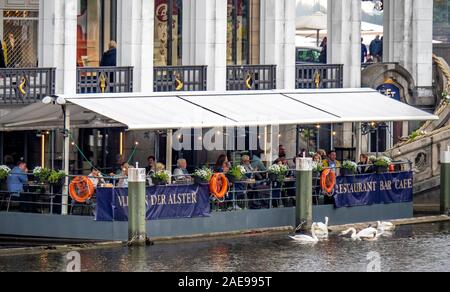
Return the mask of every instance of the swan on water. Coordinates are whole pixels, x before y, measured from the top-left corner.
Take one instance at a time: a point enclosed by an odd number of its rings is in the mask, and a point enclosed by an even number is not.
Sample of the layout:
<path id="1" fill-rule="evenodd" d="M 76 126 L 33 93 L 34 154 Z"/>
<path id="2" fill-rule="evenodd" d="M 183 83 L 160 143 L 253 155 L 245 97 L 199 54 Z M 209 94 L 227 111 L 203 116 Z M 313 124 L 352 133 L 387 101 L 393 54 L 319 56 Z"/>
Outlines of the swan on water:
<path id="1" fill-rule="evenodd" d="M 379 235 L 378 230 L 372 227 L 367 228 L 362 230 L 358 233 L 356 229 L 352 227 L 352 228 L 349 229 L 341 233 L 343 234 L 340 235 L 344 236 L 350 233 L 351 233 L 351 238 L 355 240 L 374 240 L 378 239 Z"/>
<path id="2" fill-rule="evenodd" d="M 328 236 L 329 232 L 328 227 L 329 222 L 329 218 L 327 217 L 325 217 L 325 223 L 315 223 L 313 224 L 315 233 L 318 236 Z"/>
<path id="3" fill-rule="evenodd" d="M 314 223 L 311 228 L 311 230 L 312 236 L 305 235 L 301 235 L 291 236 L 289 237 L 297 242 L 304 244 L 314 244 L 319 242 L 319 240 L 315 232 L 315 229 L 317 224 L 315 223 Z"/>
<path id="4" fill-rule="evenodd" d="M 391 231 L 395 230 L 396 226 L 393 223 L 389 222 L 384 222 L 378 221 L 377 224 L 377 229 L 381 231 Z"/>

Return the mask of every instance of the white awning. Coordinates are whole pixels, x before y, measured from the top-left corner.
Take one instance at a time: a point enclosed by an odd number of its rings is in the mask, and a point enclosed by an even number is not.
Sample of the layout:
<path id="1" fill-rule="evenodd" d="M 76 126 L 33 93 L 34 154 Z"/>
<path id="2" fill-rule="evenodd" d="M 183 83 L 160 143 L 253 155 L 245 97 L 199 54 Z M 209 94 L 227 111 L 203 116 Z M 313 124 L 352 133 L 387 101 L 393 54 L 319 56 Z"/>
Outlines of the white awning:
<path id="1" fill-rule="evenodd" d="M 64 125 L 63 119 L 64 115 L 61 106 L 57 105 L 48 105 L 41 103 L 36 103 L 13 111 L 10 113 L 5 115 L 0 118 L 0 130 L 6 131 L 37 130 L 63 129 Z M 70 109 L 70 122 L 72 128 L 96 128 L 119 127 L 126 127 L 126 125 L 120 124 L 114 120 L 104 117 L 95 112 L 71 104 Z"/>
<path id="2" fill-rule="evenodd" d="M 168 93 L 156 93 L 152 95 L 132 94 L 78 96 L 74 98 L 66 98 L 69 102 L 90 110 L 128 126 L 130 130 L 180 128 L 200 128 L 234 126 L 277 125 L 294 125 L 324 123 L 362 122 L 421 121 L 438 119 L 436 116 L 385 96 L 372 89 L 335 89 L 331 90 L 260 91 L 255 91 L 216 93 L 210 92 Z"/>
<path id="3" fill-rule="evenodd" d="M 72 125 L 86 127 L 99 127 L 112 124 L 125 126 L 132 130 L 225 127 L 229 126 L 290 125 L 360 122 L 423 121 L 439 119 L 436 116 L 385 96 L 372 89 L 332 89 L 326 90 L 262 91 L 228 92 L 223 93 L 211 92 L 189 92 L 155 93 L 150 95 L 130 93 L 122 94 L 77 95 L 65 98 L 71 108 L 71 117 Z M 40 124 L 44 126 L 55 124 L 62 125 L 62 112 L 60 106 L 52 105 L 34 104 L 0 118 L 0 127 L 4 129 L 14 129 L 18 127 L 30 127 Z"/>

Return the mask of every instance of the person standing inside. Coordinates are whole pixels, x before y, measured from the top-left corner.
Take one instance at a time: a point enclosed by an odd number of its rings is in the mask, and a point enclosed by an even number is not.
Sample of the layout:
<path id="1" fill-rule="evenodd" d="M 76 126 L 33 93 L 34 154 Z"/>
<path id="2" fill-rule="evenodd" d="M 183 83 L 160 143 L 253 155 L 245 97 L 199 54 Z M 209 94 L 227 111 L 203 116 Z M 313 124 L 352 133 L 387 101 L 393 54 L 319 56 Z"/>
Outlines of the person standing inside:
<path id="1" fill-rule="evenodd" d="M 368 55 L 368 51 L 366 45 L 364 43 L 363 37 L 361 40 L 361 62 L 362 64 L 366 62 Z"/>
<path id="2" fill-rule="evenodd" d="M 320 46 L 322 49 L 322 50 L 319 57 L 319 61 L 320 63 L 327 64 L 327 37 L 325 37 L 322 42 Z"/>
<path id="3" fill-rule="evenodd" d="M 109 44 L 108 49 L 103 55 L 100 63 L 100 67 L 116 67 L 117 63 L 117 44 L 116 42 L 112 40 Z"/>

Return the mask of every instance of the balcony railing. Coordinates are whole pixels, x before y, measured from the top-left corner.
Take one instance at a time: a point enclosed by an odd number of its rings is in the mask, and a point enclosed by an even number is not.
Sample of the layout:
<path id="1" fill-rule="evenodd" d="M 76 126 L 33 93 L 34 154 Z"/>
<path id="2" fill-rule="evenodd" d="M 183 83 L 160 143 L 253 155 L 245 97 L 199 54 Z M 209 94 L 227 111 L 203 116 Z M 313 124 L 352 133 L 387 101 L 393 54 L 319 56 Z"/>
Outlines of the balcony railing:
<path id="1" fill-rule="evenodd" d="M 234 66 L 227 66 L 227 90 L 233 91 L 238 90 L 269 90 L 276 89 L 276 65 L 242 65 L 244 66 L 236 65 L 238 66 L 232 65 Z"/>
<path id="2" fill-rule="evenodd" d="M 133 67 L 79 67 L 77 70 L 77 93 L 83 94 L 94 93 L 127 93 L 133 91 Z"/>
<path id="3" fill-rule="evenodd" d="M 7 69 L 0 69 L 0 104 L 28 104 L 37 102 L 46 96 L 55 94 L 55 68 L 9 68 Z"/>
<path id="4" fill-rule="evenodd" d="M 190 91 L 207 91 L 207 66 L 165 66 L 163 67 L 154 67 L 154 91 L 157 92 Z"/>
<path id="5" fill-rule="evenodd" d="M 331 88 L 343 88 L 343 65 L 312 65 L 302 64 L 296 66 L 296 89 L 308 89 Z"/>

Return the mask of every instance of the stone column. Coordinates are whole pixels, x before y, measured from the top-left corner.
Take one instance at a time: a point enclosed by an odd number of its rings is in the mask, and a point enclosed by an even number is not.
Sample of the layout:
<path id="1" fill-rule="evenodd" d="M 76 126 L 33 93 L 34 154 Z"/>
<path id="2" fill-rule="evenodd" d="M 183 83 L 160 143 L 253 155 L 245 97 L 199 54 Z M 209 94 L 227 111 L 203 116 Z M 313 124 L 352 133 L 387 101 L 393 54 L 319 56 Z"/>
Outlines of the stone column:
<path id="1" fill-rule="evenodd" d="M 277 65 L 277 89 L 295 89 L 295 38 L 296 0 L 261 0 L 261 41 L 260 45 L 261 49 L 261 64 L 273 65 Z"/>
<path id="2" fill-rule="evenodd" d="M 118 0 L 117 32 L 118 34 L 118 66 L 134 66 L 134 92 L 153 92 L 153 74 L 154 42 L 154 0 Z"/>
<path id="3" fill-rule="evenodd" d="M 77 0 L 71 0 L 61 1 L 59 0 L 39 0 L 39 67 L 56 67 L 56 94 L 76 94 L 76 68 L 77 10 Z"/>
<path id="4" fill-rule="evenodd" d="M 359 88 L 361 84 L 361 15 L 362 11 L 361 4 L 361 0 L 328 0 L 328 64 L 344 64 L 344 88 Z"/>
<path id="5" fill-rule="evenodd" d="M 208 80 L 207 89 L 210 91 L 226 91 L 226 61 L 227 29 L 227 0 L 183 0 L 183 28 L 182 32 L 183 40 L 183 65 L 208 65 Z"/>
<path id="6" fill-rule="evenodd" d="M 432 43 L 433 39 L 433 1 L 425 0 L 384 0 L 385 25 L 383 58 L 385 62 L 397 62 L 408 70 L 412 75 L 418 88 L 417 96 L 433 96 L 432 89 L 432 74 L 433 66 L 432 61 L 433 47 Z"/>

